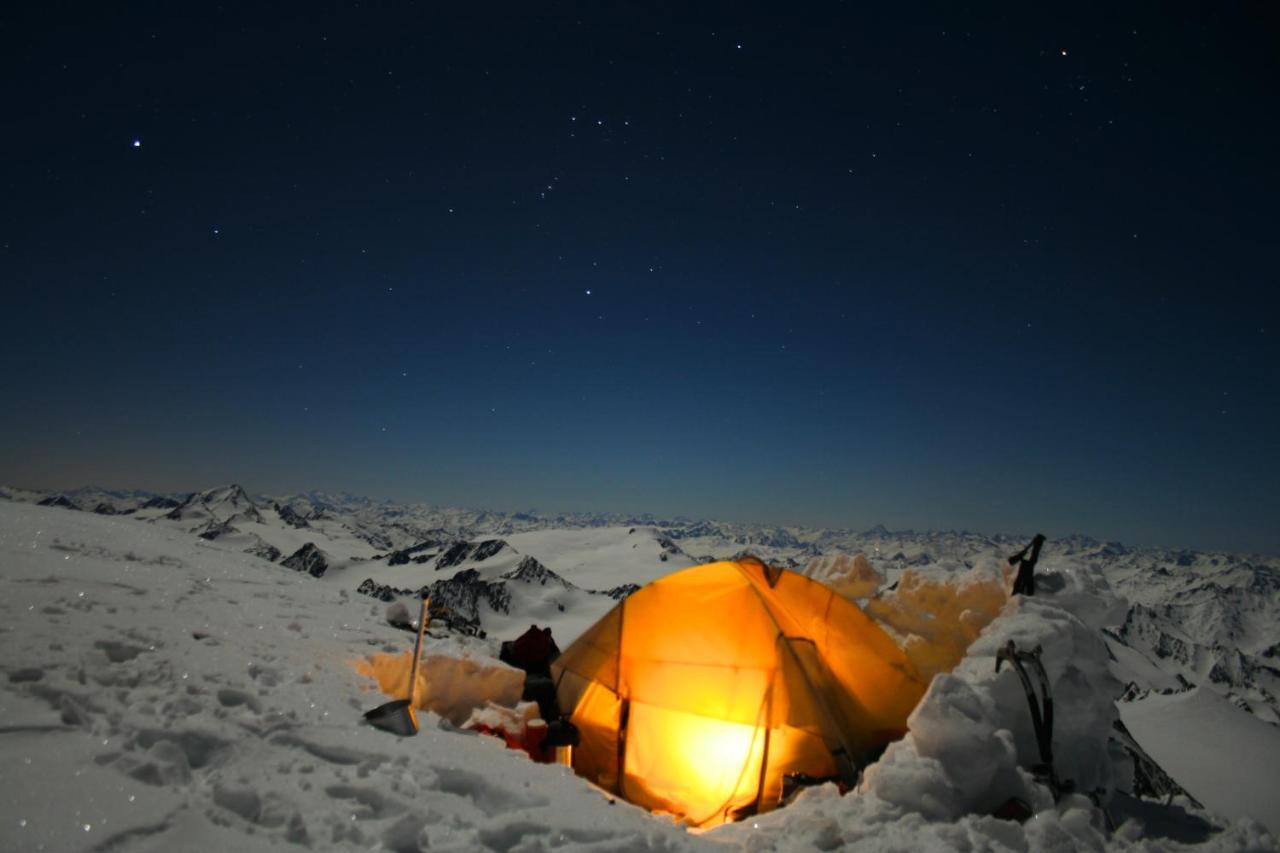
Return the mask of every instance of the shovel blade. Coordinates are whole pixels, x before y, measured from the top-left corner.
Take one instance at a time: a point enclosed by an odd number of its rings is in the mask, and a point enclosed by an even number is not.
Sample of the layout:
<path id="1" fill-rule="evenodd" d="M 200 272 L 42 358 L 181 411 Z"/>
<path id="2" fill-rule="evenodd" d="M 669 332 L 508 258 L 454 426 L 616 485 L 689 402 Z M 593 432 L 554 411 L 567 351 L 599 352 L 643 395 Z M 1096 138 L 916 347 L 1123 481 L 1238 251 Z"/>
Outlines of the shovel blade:
<path id="1" fill-rule="evenodd" d="M 418 733 L 419 727 L 415 712 L 409 700 L 405 699 L 399 699 L 381 705 L 365 713 L 364 718 L 368 723 L 376 728 L 401 736 L 412 736 Z"/>

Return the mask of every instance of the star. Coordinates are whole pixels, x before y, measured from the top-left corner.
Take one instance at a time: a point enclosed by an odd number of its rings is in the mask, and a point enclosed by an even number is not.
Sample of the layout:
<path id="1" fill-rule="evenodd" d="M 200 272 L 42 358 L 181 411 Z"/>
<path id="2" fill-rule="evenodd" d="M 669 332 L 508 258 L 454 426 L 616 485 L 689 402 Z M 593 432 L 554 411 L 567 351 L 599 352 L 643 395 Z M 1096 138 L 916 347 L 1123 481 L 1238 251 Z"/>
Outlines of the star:
<path id="1" fill-rule="evenodd" d="M 589 296 L 593 294 L 591 289 L 586 289 L 584 294 Z"/>
<path id="2" fill-rule="evenodd" d="M 140 139 L 135 138 L 131 143 L 131 147 L 136 149 L 140 148 L 142 144 Z"/>

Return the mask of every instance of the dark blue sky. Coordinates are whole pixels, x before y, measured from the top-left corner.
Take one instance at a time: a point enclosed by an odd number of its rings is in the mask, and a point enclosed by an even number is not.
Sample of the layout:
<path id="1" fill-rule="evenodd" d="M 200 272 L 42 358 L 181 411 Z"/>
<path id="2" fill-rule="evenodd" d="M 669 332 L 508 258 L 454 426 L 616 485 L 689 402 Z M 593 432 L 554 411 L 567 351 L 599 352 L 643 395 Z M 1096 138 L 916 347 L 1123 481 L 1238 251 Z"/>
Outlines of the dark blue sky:
<path id="1" fill-rule="evenodd" d="M 1278 32 L 1274 5 L 1104 5 L 1051 14 L 1035 6 L 781 6 L 650 4 L 233 5 L 32 5 L 0 11 L 0 68 L 7 82 L 0 212 L 1 347 L 0 482 L 52 489 L 91 484 L 185 490 L 235 480 L 255 490 L 343 489 L 378 496 L 500 508 L 593 509 L 839 526 L 900 526 L 1084 533 L 1140 542 L 1280 552 L 1280 465 L 1275 265 Z"/>

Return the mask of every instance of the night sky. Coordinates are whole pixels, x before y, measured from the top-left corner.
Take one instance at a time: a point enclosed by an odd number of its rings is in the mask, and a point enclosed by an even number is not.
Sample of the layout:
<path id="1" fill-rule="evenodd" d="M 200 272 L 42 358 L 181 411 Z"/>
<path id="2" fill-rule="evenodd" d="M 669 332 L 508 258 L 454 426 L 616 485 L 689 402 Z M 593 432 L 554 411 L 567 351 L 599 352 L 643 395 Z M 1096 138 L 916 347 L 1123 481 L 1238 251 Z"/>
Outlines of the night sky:
<path id="1" fill-rule="evenodd" d="M 255 491 L 329 490 L 485 508 L 640 512 L 775 523 L 1088 534 L 1140 543 L 1280 552 L 1280 325 L 1276 292 L 1280 33 L 1275 4 L 1108 4 L 1046 13 L 1041 4 L 509 4 L 47 4 L 6 4 L 0 15 L 4 156 L 0 162 L 0 482 L 37 489 L 97 485 L 185 491 L 235 481 Z"/>

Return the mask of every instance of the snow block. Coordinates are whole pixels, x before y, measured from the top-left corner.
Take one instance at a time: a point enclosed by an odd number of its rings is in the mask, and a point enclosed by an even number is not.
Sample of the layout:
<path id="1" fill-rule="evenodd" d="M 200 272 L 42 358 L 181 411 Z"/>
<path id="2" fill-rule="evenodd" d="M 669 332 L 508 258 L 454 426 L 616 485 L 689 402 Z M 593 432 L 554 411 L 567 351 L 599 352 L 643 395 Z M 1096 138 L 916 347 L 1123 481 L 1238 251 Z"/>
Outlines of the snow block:
<path id="1" fill-rule="evenodd" d="M 1039 600 L 1019 597 L 1011 599 L 970 648 L 955 672 L 938 674 L 908 721 L 909 735 L 889 747 L 878 763 L 868 768 L 859 790 L 934 820 L 954 820 L 966 814 L 989 814 L 1010 796 L 1020 797 L 1039 809 L 1053 804 L 1047 789 L 1035 786 L 1026 770 L 1041 761 L 1025 693 L 1015 673 L 1008 667 L 995 673 L 996 652 L 1011 639 L 1022 649 L 1042 648 L 1042 658 L 1050 679 L 1055 709 L 1053 744 L 1058 778 L 1075 781 L 1078 791 L 1113 790 L 1115 780 L 1109 740 L 1116 717 L 1114 702 L 1122 688 L 1109 672 L 1106 645 L 1097 633 L 1068 612 Z"/>
<path id="2" fill-rule="evenodd" d="M 425 654 L 419 666 L 415 708 L 432 711 L 456 725 L 462 725 L 475 710 L 491 702 L 500 706 L 514 707 L 519 703 L 523 690 L 525 673 L 489 657 L 478 657 L 463 653 L 457 655 Z M 406 653 L 399 655 L 377 655 L 366 657 L 357 663 L 357 669 L 363 674 L 376 679 L 382 691 L 393 698 L 408 697 L 408 676 L 412 655 Z"/>

